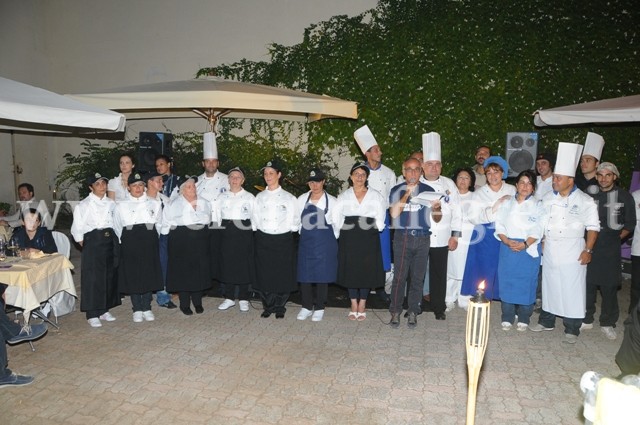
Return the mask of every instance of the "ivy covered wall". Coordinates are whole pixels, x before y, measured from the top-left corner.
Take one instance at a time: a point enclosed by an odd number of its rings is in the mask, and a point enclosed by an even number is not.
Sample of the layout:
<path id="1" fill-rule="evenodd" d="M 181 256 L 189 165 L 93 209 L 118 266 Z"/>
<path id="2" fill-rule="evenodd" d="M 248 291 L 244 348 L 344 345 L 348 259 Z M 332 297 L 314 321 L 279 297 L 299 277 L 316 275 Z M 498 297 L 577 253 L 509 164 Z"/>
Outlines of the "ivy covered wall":
<path id="1" fill-rule="evenodd" d="M 640 93 L 638 31 L 640 25 L 640 9 L 634 0 L 563 0 L 558 2 L 532 0 L 518 3 L 517 1 L 457 0 L 381 0 L 376 8 L 355 17 L 337 16 L 306 28 L 303 42 L 294 46 L 270 45 L 270 61 L 254 62 L 246 60 L 199 70 L 199 75 L 213 74 L 245 81 L 298 89 L 359 102 L 359 117 L 357 121 L 327 120 L 307 125 L 309 152 L 322 152 L 325 147 L 347 150 L 355 158 L 360 156 L 352 135 L 357 127 L 367 124 L 373 131 L 385 154 L 385 162 L 398 172 L 403 157 L 421 147 L 421 133 L 439 131 L 443 142 L 443 174 L 451 173 L 456 166 L 473 164 L 473 152 L 479 144 L 489 144 L 497 153 L 504 154 L 507 131 L 539 131 L 539 150 L 555 151 L 558 141 L 584 142 L 587 131 L 595 131 L 606 137 L 603 159 L 617 164 L 622 173 L 622 182 L 628 182 L 640 139 L 638 125 L 586 126 L 581 128 L 534 128 L 532 114 L 537 109 Z M 220 151 L 227 151 L 230 161 L 251 166 L 278 152 L 292 134 L 298 134 L 296 126 L 252 121 L 253 131 L 247 143 L 244 137 L 235 136 L 234 129 L 242 124 L 223 119 Z M 305 158 L 304 165 L 320 160 L 335 169 L 335 158 Z M 291 162 L 303 151 L 288 150 Z M 258 136 L 267 126 L 270 132 Z"/>

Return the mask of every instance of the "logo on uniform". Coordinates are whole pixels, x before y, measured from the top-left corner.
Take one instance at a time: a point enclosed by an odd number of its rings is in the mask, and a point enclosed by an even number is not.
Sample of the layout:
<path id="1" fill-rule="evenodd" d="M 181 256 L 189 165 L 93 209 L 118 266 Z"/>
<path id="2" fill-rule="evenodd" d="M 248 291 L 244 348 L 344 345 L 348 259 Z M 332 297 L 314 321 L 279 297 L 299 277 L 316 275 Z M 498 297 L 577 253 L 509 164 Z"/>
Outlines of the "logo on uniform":
<path id="1" fill-rule="evenodd" d="M 576 204 L 575 204 L 570 208 L 569 213 L 569 214 L 574 215 L 579 215 L 580 213 L 580 209 L 578 205 Z"/>

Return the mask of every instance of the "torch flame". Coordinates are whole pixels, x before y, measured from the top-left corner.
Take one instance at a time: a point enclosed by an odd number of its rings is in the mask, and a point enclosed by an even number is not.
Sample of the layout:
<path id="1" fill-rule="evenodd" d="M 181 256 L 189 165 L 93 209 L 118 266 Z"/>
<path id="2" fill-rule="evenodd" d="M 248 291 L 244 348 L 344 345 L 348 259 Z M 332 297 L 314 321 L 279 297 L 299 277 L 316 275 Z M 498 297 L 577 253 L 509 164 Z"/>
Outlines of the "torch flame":
<path id="1" fill-rule="evenodd" d="M 482 280 L 478 286 L 478 289 L 482 291 L 484 291 L 485 287 L 485 282 L 483 279 L 483 282 Z"/>

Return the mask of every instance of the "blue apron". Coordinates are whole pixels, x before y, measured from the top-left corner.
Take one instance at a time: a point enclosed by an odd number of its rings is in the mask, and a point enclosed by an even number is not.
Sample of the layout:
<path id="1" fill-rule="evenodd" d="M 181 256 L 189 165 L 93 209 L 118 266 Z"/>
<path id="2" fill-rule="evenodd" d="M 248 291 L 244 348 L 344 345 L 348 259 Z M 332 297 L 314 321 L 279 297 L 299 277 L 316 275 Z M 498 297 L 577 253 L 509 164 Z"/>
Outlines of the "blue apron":
<path id="1" fill-rule="evenodd" d="M 391 248 L 390 223 L 390 215 L 388 209 L 385 218 L 385 226 L 383 230 L 379 233 L 380 237 L 381 250 L 382 256 L 383 267 L 385 272 L 391 271 L 392 256 L 391 255 Z"/>
<path id="2" fill-rule="evenodd" d="M 535 303 L 541 257 L 531 257 L 526 251 L 514 252 L 506 245 L 501 243 L 500 246 L 498 268 L 497 273 L 500 284 L 500 297 L 502 301 L 512 304 L 525 305 L 531 305 Z M 521 243 L 524 239 L 512 239 Z M 542 254 L 538 243 L 538 255 Z"/>
<path id="3" fill-rule="evenodd" d="M 326 215 L 329 203 L 328 197 L 325 191 L 326 207 L 323 211 L 309 201 L 311 193 L 308 197 L 301 215 L 302 226 L 300 234 L 298 254 L 297 280 L 301 283 L 331 283 L 336 282 L 338 262 L 338 245 L 332 227 L 326 223 Z"/>
<path id="4" fill-rule="evenodd" d="M 471 240 L 476 242 L 471 244 L 469 248 L 463 278 L 461 289 L 461 295 L 475 295 L 478 287 L 481 281 L 485 280 L 485 296 L 489 299 L 500 299 L 497 273 L 499 252 L 501 242 L 494 237 L 495 227 L 495 222 L 475 226 Z"/>

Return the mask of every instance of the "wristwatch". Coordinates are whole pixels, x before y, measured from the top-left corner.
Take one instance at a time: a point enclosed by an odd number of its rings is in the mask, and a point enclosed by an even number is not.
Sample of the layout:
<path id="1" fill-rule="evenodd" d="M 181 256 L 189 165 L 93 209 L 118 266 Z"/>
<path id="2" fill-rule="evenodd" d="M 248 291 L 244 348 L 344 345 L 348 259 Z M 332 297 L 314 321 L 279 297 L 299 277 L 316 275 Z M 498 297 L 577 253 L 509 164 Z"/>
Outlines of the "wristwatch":
<path id="1" fill-rule="evenodd" d="M 584 251 L 590 254 L 594 253 L 593 252 L 593 250 L 591 249 L 585 248 Z"/>

